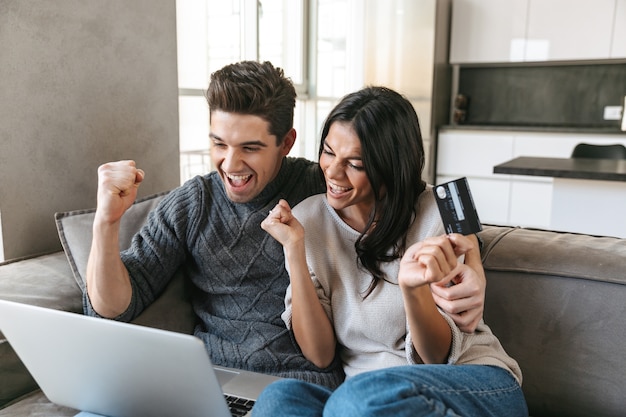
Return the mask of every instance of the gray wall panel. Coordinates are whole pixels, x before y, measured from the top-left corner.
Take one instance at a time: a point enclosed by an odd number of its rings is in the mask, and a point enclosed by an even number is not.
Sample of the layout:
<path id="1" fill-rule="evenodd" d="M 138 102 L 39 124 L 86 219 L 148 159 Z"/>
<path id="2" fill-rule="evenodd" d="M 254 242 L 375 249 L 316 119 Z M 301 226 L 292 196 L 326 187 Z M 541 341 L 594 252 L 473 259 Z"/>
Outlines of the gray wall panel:
<path id="1" fill-rule="evenodd" d="M 179 184 L 179 159 L 175 0 L 0 0 L 0 205 L 5 259 L 61 249 L 54 222 L 54 212 L 94 207 L 97 187 L 97 167 L 103 162 L 121 159 L 134 159 L 147 173 L 145 182 L 140 189 L 141 196 L 173 188 Z"/>

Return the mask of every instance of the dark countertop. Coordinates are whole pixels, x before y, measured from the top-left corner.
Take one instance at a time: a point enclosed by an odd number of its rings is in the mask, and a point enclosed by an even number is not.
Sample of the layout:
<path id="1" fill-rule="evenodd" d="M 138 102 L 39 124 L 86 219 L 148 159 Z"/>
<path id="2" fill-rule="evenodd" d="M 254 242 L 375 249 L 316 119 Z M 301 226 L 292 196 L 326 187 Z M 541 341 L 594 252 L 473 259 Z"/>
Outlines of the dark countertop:
<path id="1" fill-rule="evenodd" d="M 492 172 L 502 174 L 522 175 L 563 178 L 595 180 L 614 181 L 626 181 L 626 160 L 595 159 L 587 158 L 556 158 L 534 157 L 526 157 L 522 156 L 495 166 Z"/>

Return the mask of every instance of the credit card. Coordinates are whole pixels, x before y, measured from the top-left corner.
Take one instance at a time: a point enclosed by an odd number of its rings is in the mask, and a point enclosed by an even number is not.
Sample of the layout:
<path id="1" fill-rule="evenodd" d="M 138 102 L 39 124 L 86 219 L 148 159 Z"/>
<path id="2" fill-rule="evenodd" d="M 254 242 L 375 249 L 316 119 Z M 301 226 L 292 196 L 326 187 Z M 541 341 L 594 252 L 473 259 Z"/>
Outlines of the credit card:
<path id="1" fill-rule="evenodd" d="M 433 190 L 446 233 L 459 233 L 465 235 L 473 234 L 482 230 L 482 226 L 472 197 L 467 178 L 463 177 L 458 179 L 435 186 Z"/>

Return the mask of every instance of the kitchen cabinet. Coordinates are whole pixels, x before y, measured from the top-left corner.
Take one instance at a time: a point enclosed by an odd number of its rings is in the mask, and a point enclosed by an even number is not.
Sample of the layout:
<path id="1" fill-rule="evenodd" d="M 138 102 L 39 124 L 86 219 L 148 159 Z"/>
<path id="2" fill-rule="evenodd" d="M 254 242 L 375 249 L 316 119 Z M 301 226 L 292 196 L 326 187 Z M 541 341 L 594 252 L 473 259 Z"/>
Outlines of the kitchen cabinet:
<path id="1" fill-rule="evenodd" d="M 453 0 L 452 9 L 450 55 L 450 63 L 497 62 L 520 61 L 524 59 L 523 41 L 526 34 L 527 9 L 529 0 Z"/>
<path id="2" fill-rule="evenodd" d="M 587 0 L 454 0 L 452 12 L 452 24 L 450 54 L 450 64 L 501 62 L 536 61 L 561 61 L 616 58 L 626 57 L 626 35 L 625 0 L 597 0 L 592 3 Z"/>
<path id="3" fill-rule="evenodd" d="M 596 144 L 607 144 L 620 143 L 626 145 L 626 135 L 612 134 L 561 133 L 485 130 L 441 129 L 438 138 L 436 166 L 436 184 L 442 183 L 461 177 L 467 177 L 481 222 L 485 223 L 549 229 L 552 210 L 553 180 L 551 177 L 535 177 L 516 175 L 494 174 L 493 167 L 519 156 L 537 156 L 561 158 L 569 157 L 575 145 L 582 142 Z"/>
<path id="4" fill-rule="evenodd" d="M 587 0 L 529 0 L 525 56 L 525 61 L 603 59 L 609 59 L 614 22 L 615 0 L 595 0 L 591 2 Z"/>
<path id="5" fill-rule="evenodd" d="M 616 0 L 615 22 L 611 50 L 611 58 L 626 58 L 626 0 Z"/>
<path id="6" fill-rule="evenodd" d="M 626 222 L 615 220 L 621 219 L 626 208 L 626 165 L 623 160 L 614 160 L 575 158 L 554 158 L 521 156 L 505 162 L 494 167 L 494 172 L 505 174 L 513 174 L 534 177 L 549 177 L 553 179 L 553 191 L 551 195 L 552 207 L 549 225 L 551 230 L 563 231 L 607 236 L 626 237 Z"/>
<path id="7" fill-rule="evenodd" d="M 510 176 L 510 193 L 509 204 L 507 208 L 507 224 L 514 225 L 544 228 L 549 227 L 551 217 L 553 184 L 552 178 L 542 177 Z M 514 133 L 512 158 L 519 156 L 536 156 L 569 157 L 573 148 L 577 142 L 576 138 L 573 143 L 570 135 L 553 134 L 546 136 L 542 134 L 524 134 Z M 501 174 L 491 174 L 497 177 Z M 493 165 L 491 168 L 493 173 Z M 507 160 L 502 160 L 501 163 Z"/>
<path id="8" fill-rule="evenodd" d="M 556 230 L 562 230 L 580 233 L 626 238 L 626 224 L 623 220 L 624 211 L 626 207 L 626 182 L 614 181 L 596 181 L 562 178 L 554 178 L 555 184 L 553 196 L 553 206 L 551 220 L 551 229 Z"/>

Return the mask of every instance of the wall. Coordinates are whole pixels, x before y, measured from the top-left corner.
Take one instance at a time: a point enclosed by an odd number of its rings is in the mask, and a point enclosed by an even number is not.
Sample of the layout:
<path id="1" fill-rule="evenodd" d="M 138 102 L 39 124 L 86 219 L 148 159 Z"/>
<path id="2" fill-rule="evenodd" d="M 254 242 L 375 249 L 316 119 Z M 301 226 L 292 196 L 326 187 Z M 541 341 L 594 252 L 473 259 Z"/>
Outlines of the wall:
<path id="1" fill-rule="evenodd" d="M 449 36 L 449 25 L 451 5 L 451 0 L 430 0 L 426 1 L 400 0 L 389 2 L 370 0 L 365 3 L 364 33 L 365 37 L 363 53 L 364 63 L 363 67 L 364 85 L 384 85 L 402 93 L 411 101 L 418 115 L 426 156 L 426 164 L 422 178 L 431 183 L 434 178 L 434 154 L 432 145 L 436 127 L 446 122 L 447 118 L 450 93 L 449 84 L 450 72 L 447 64 Z"/>
<path id="2" fill-rule="evenodd" d="M 140 189 L 141 196 L 172 188 L 179 184 L 177 70 L 176 65 L 176 25 L 174 0 L 0 0 L 0 208 L 5 259 L 61 249 L 54 222 L 54 212 L 94 207 L 96 202 L 97 168 L 104 161 L 133 158 L 147 173 L 146 180 Z"/>

